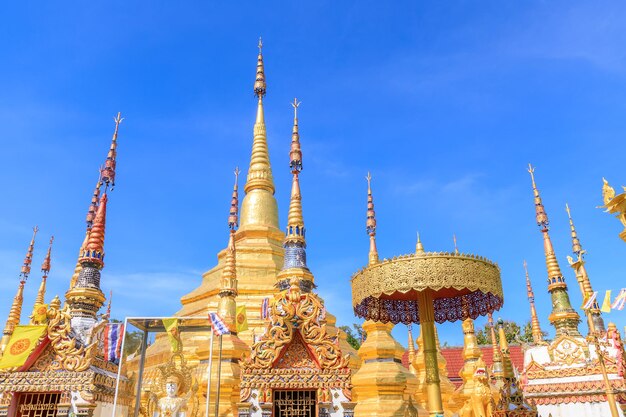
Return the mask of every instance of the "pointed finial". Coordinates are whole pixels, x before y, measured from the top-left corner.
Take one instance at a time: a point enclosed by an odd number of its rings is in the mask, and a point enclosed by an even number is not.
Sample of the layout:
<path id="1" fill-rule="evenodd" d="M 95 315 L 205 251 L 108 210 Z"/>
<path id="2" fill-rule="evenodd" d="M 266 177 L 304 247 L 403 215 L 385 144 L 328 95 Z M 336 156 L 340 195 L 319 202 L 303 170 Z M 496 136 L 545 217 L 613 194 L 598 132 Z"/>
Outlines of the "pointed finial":
<path id="1" fill-rule="evenodd" d="M 546 213 L 538 190 L 536 184 L 534 174 L 535 169 L 530 163 L 529 165 L 528 172 L 530 173 L 532 184 L 533 191 L 534 195 L 534 199 L 536 211 L 536 220 L 538 225 L 547 230 L 549 227 L 549 223 L 548 218 Z"/>
<path id="2" fill-rule="evenodd" d="M 540 323 L 537 314 L 535 304 L 534 294 L 528 272 L 526 259 L 523 262 L 525 273 L 527 292 L 527 297 L 530 305 L 531 313 L 531 332 L 534 344 L 539 344 L 543 342 L 543 333 L 540 327 Z"/>
<path id="3" fill-rule="evenodd" d="M 124 119 L 121 117 L 121 113 L 119 111 L 117 115 L 114 119 L 115 124 L 115 128 L 112 139 L 110 149 L 106 158 L 104 166 L 101 170 L 101 181 L 105 184 L 105 188 L 111 186 L 111 190 L 113 190 L 115 183 L 116 155 L 117 157 L 117 142 L 118 132 L 119 126 Z"/>
<path id="4" fill-rule="evenodd" d="M 582 248 L 581 244 L 576 231 L 568 204 L 566 202 L 566 211 L 568 215 L 571 231 L 572 245 L 572 249 L 573 253 L 577 255 L 581 256 L 586 252 Z"/>
<path id="5" fill-rule="evenodd" d="M 417 254 L 422 254 L 425 252 L 424 249 L 421 239 L 419 231 L 417 231 L 417 240 L 415 252 Z"/>
<path id="6" fill-rule="evenodd" d="M 501 351 L 503 368 L 503 374 L 504 378 L 509 379 L 514 378 L 515 376 L 512 363 L 510 357 L 510 352 L 508 343 L 504 329 L 504 321 L 499 317 L 498 322 L 498 330 L 500 350 Z"/>
<path id="7" fill-rule="evenodd" d="M 412 328 L 411 325 L 408 325 L 408 351 L 409 367 L 413 361 L 415 354 L 415 347 L 414 340 L 412 332 Z"/>
<path id="8" fill-rule="evenodd" d="M 301 102 L 298 102 L 295 97 L 292 105 L 294 109 L 294 123 L 293 128 L 290 155 L 290 166 L 292 174 L 296 174 L 302 171 L 303 166 L 302 163 L 302 155 L 299 134 L 298 127 L 297 110 Z"/>
<path id="9" fill-rule="evenodd" d="M 36 225 L 33 229 L 33 235 L 28 248 L 27 253 L 24 259 L 23 266 L 21 267 L 20 280 L 22 281 L 26 281 L 30 273 L 31 269 L 32 260 L 35 240 L 36 235 L 39 229 Z"/>
<path id="10" fill-rule="evenodd" d="M 298 131 L 297 118 L 295 118 L 290 151 L 290 167 L 293 175 L 292 182 L 292 186 L 285 242 L 298 243 L 305 245 L 305 231 L 302 207 L 302 200 L 299 182 L 299 175 L 302 170 L 302 154 Z M 295 98 L 292 104 L 295 112 L 299 104 Z"/>
<path id="11" fill-rule="evenodd" d="M 49 241 L 49 247 L 41 267 L 41 271 L 47 276 L 49 274 L 51 267 L 51 251 L 54 239 L 54 235 L 53 237 L 52 235 Z"/>
<path id="12" fill-rule="evenodd" d="M 367 232 L 370 237 L 369 265 L 377 264 L 379 259 L 375 240 L 376 230 L 376 223 L 374 205 L 372 192 L 371 187 L 371 180 L 372 178 L 370 172 L 368 171 L 366 178 L 368 186 L 367 208 L 366 229 Z"/>
<path id="13" fill-rule="evenodd" d="M 231 230 L 235 230 L 238 225 L 238 177 L 240 172 L 237 166 L 234 172 L 235 176 L 235 181 L 231 201 L 231 206 L 228 221 L 228 225 Z"/>
<path id="14" fill-rule="evenodd" d="M 237 223 L 238 213 L 237 190 L 237 183 L 239 171 L 235 169 L 235 178 L 236 178 L 229 216 L 229 238 L 222 272 L 220 289 L 218 294 L 220 298 L 218 302 L 218 314 L 224 321 L 230 329 L 234 332 L 236 328 L 236 302 L 235 298 L 238 294 L 237 289 L 236 260 L 235 235 L 235 231 Z"/>
<path id="15" fill-rule="evenodd" d="M 255 81 L 254 88 L 254 93 L 260 100 L 264 97 L 266 93 L 266 84 L 265 79 L 263 58 L 262 51 L 262 40 L 260 37 L 258 45 L 259 51 L 257 61 L 257 68 Z"/>
<path id="16" fill-rule="evenodd" d="M 458 249 L 456 236 L 454 233 L 453 235 L 454 249 L 454 253 L 457 254 L 459 254 L 460 253 Z"/>
<path id="17" fill-rule="evenodd" d="M 108 320 L 111 316 L 112 296 L 112 290 L 110 290 L 109 301 L 108 299 L 106 314 L 105 316 Z"/>

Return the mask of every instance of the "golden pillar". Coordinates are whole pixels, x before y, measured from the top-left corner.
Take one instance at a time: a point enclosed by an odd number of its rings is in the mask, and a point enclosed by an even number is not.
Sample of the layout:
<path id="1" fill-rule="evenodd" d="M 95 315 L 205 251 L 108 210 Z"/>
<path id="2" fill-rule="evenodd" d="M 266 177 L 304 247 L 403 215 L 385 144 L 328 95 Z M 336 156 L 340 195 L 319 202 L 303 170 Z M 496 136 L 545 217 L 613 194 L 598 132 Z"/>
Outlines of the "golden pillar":
<path id="1" fill-rule="evenodd" d="M 420 315 L 420 323 L 422 332 L 424 357 L 426 365 L 426 378 L 429 416 L 443 416 L 443 404 L 441 394 L 439 374 L 437 358 L 437 349 L 435 335 L 433 301 L 430 290 L 426 290 L 419 292 L 417 298 Z"/>
<path id="2" fill-rule="evenodd" d="M 405 393 L 407 386 L 415 386 L 415 376 L 402 366 L 401 361 L 404 349 L 391 335 L 393 323 L 383 323 L 366 320 L 362 327 L 368 336 L 357 352 L 362 361 L 362 367 L 352 376 L 353 392 L 353 399 L 357 404 L 354 410 L 354 417 L 404 417 L 408 405 L 405 399 Z"/>

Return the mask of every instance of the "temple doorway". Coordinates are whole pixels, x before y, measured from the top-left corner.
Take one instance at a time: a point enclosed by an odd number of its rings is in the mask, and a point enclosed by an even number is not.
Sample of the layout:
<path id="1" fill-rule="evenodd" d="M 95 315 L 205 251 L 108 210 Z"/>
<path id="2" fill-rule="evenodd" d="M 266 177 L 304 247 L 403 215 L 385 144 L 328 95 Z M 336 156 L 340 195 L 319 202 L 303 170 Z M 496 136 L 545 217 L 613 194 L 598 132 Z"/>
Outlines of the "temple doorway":
<path id="1" fill-rule="evenodd" d="M 60 393 L 19 393 L 17 400 L 17 404 L 15 414 L 16 417 L 54 417 L 57 412 L 57 407 L 60 397 Z"/>
<path id="2" fill-rule="evenodd" d="M 273 400 L 274 410 L 273 417 L 317 417 L 317 407 L 316 390 L 275 390 L 273 393 Z"/>

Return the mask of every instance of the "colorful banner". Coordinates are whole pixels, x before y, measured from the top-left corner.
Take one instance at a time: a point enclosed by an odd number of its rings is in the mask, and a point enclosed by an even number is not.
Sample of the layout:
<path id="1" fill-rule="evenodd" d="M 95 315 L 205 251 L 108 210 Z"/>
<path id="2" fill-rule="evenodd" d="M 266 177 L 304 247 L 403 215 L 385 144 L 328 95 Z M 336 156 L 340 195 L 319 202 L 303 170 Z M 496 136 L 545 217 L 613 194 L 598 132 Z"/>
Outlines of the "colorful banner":
<path id="1" fill-rule="evenodd" d="M 163 319 L 163 324 L 168 335 L 172 351 L 177 353 L 182 347 L 180 343 L 180 337 L 178 329 L 178 318 L 170 318 L 168 319 Z"/>
<path id="2" fill-rule="evenodd" d="M 611 310 L 611 303 L 610 299 L 612 290 L 606 290 L 605 296 L 604 300 L 602 304 L 601 311 L 605 313 L 609 313 Z"/>
<path id="3" fill-rule="evenodd" d="M 48 305 L 46 304 L 35 304 L 35 305 L 33 309 L 33 321 L 40 324 L 44 324 L 47 323 L 47 313 Z"/>
<path id="4" fill-rule="evenodd" d="M 0 369 L 16 367 L 22 366 L 36 347 L 39 340 L 45 333 L 47 329 L 47 325 L 19 325 L 16 326 L 7 346 L 0 361 Z"/>
<path id="5" fill-rule="evenodd" d="M 209 319 L 210 319 L 214 334 L 218 336 L 231 333 L 230 332 L 228 328 L 228 327 L 223 320 L 217 313 L 209 313 Z"/>
<path id="6" fill-rule="evenodd" d="M 241 306 L 237 306 L 236 311 L 236 330 L 238 333 L 244 331 L 248 329 L 248 324 L 246 311 L 246 307 L 247 306 L 243 305 Z"/>
<path id="7" fill-rule="evenodd" d="M 585 295 L 585 297 L 583 301 L 582 309 L 585 310 L 592 308 L 596 300 L 598 293 L 597 291 L 593 292 L 593 293 Z"/>
<path id="8" fill-rule="evenodd" d="M 121 350 L 122 340 L 124 333 L 124 324 L 120 323 L 108 323 L 104 331 L 104 357 L 107 362 L 119 363 L 121 356 Z"/>
<path id="9" fill-rule="evenodd" d="M 611 306 L 612 309 L 623 310 L 626 300 L 626 289 L 622 288 Z"/>

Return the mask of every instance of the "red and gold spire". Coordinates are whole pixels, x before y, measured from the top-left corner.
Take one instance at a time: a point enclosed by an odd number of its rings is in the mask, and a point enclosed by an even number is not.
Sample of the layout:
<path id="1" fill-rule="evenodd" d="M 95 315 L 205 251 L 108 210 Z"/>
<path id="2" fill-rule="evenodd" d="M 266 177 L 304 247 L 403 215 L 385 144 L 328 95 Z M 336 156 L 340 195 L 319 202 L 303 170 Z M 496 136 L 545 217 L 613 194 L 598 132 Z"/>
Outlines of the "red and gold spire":
<path id="1" fill-rule="evenodd" d="M 492 372 L 495 379 L 501 381 L 504 375 L 503 370 L 502 356 L 499 345 L 497 340 L 495 327 L 493 318 L 492 313 L 488 313 L 488 322 L 490 329 L 491 341 L 492 345 L 493 355 L 492 353 L 493 361 Z"/>
<path id="2" fill-rule="evenodd" d="M 531 332 L 534 344 L 539 344 L 543 343 L 543 333 L 540 327 L 540 323 L 537 315 L 534 298 L 534 293 L 532 289 L 531 283 L 527 267 L 527 262 L 524 260 L 523 264 L 525 272 L 527 292 L 527 295 L 530 306 L 531 314 Z"/>
<path id="3" fill-rule="evenodd" d="M 45 299 L 46 283 L 51 267 L 51 253 L 52 245 L 54 240 L 54 236 L 51 236 L 48 249 L 45 257 L 41 267 L 42 279 L 37 294 L 33 308 L 33 311 L 30 317 L 31 321 L 31 324 L 39 324 L 36 319 L 36 309 L 41 306 L 45 305 Z"/>
<path id="4" fill-rule="evenodd" d="M 292 176 L 292 185 L 285 243 L 297 243 L 304 247 L 306 246 L 305 237 L 305 230 L 302 207 L 302 199 L 299 182 L 299 175 L 302 170 L 302 154 L 299 136 L 298 127 L 297 109 L 300 104 L 295 98 L 292 104 L 294 111 L 294 122 L 290 152 L 290 165 Z"/>
<path id="5" fill-rule="evenodd" d="M 566 204 L 566 211 L 568 215 L 571 232 L 572 244 L 572 251 L 576 257 L 576 259 L 568 258 L 571 267 L 574 269 L 576 276 L 583 298 L 590 296 L 593 292 L 593 291 L 588 274 L 586 270 L 584 256 L 586 252 L 582 247 L 574 224 L 568 204 Z M 590 310 L 591 316 L 595 329 L 601 333 L 605 332 L 605 326 L 597 300 L 593 304 Z"/>
<path id="6" fill-rule="evenodd" d="M 106 217 L 109 186 L 113 191 L 116 172 L 117 141 L 119 126 L 123 120 L 120 113 L 114 118 L 115 128 L 110 147 L 104 164 L 100 171 L 100 179 L 97 183 L 87 217 L 87 232 L 79 257 L 80 269 L 75 279 L 73 276 L 70 288 L 66 294 L 66 299 L 69 305 L 73 317 L 82 317 L 87 323 L 95 320 L 98 311 L 105 301 L 105 297 L 100 288 L 100 271 L 104 266 L 104 247 L 106 224 Z M 99 198 L 101 184 L 105 185 L 105 190 Z M 97 202 L 97 206 L 93 203 Z"/>
<path id="7" fill-rule="evenodd" d="M 0 352 L 4 352 L 5 349 L 16 326 L 20 323 L 23 300 L 23 292 L 26 280 L 28 279 L 28 275 L 30 274 L 35 240 L 36 235 L 39 229 L 36 225 L 33 229 L 33 233 L 19 276 L 20 278 L 17 292 L 14 298 L 0 342 Z"/>
<path id="8" fill-rule="evenodd" d="M 368 265 L 372 265 L 378 263 L 379 259 L 378 254 L 376 243 L 376 229 L 377 225 L 376 222 L 373 198 L 371 186 L 371 180 L 372 178 L 370 172 L 368 172 L 366 178 L 368 187 L 367 194 L 367 207 L 366 230 L 369 236 L 370 240 L 370 245 L 368 259 Z"/>
<path id="9" fill-rule="evenodd" d="M 544 250 L 548 275 L 548 291 L 550 292 L 552 300 L 552 312 L 549 317 L 550 322 L 555 326 L 557 337 L 564 335 L 576 336 L 581 337 L 577 327 L 580 320 L 578 313 L 573 309 L 570 302 L 565 279 L 560 269 L 549 234 L 549 221 L 538 190 L 535 182 L 534 173 L 534 168 L 529 164 L 528 172 L 530 173 L 532 184 L 536 214 L 536 221 L 542 233 L 544 241 Z"/>

